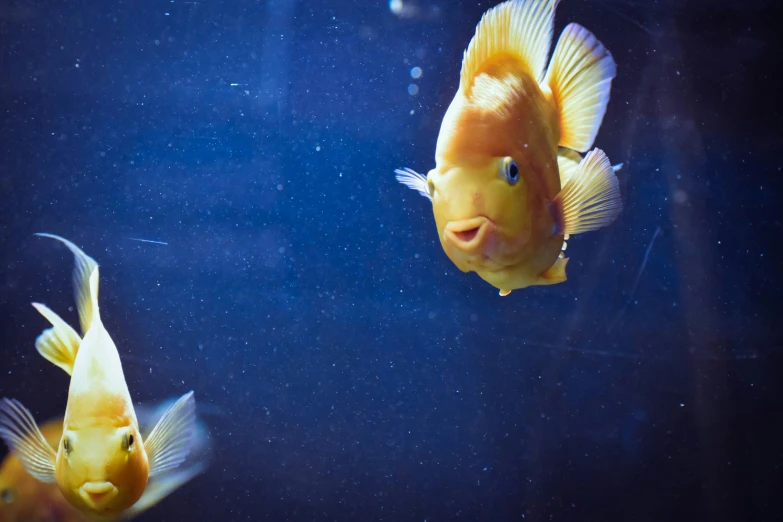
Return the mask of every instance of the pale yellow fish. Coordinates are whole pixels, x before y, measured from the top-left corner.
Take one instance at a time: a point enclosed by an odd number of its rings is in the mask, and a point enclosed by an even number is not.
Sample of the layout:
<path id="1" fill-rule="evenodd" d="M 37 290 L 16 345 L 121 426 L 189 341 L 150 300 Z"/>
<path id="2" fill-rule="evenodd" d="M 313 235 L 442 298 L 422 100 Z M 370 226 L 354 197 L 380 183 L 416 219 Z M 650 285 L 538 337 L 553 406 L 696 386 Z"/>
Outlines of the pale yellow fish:
<path id="1" fill-rule="evenodd" d="M 42 482 L 56 483 L 68 502 L 90 518 L 97 520 L 113 520 L 135 505 L 145 492 L 149 479 L 179 466 L 187 456 L 194 442 L 195 404 L 192 392 L 185 394 L 168 409 L 145 440 L 142 436 L 116 347 L 100 318 L 98 299 L 99 268 L 96 262 L 68 240 L 49 234 L 37 234 L 63 242 L 75 256 L 75 266 L 73 279 L 83 338 L 55 313 L 42 304 L 34 303 L 35 308 L 53 325 L 36 339 L 36 348 L 42 356 L 68 373 L 71 377 L 61 439 L 55 452 L 45 440 L 29 411 L 14 399 L 0 400 L 0 435 L 28 472 Z M 176 481 L 156 483 L 158 496 L 174 489 Z"/>
<path id="2" fill-rule="evenodd" d="M 0 463 L 0 522 L 88 522 L 90 519 L 66 500 L 56 483 L 47 483 L 39 481 L 25 470 L 21 462 L 13 453 L 9 453 Z M 143 495 L 137 503 L 118 517 L 123 520 L 129 520 L 153 507 L 171 491 L 188 482 L 206 469 L 210 456 L 209 432 L 203 422 L 198 421 L 193 449 L 184 463 L 177 468 L 166 471 L 155 477 L 151 478 Z M 168 401 L 161 404 L 137 405 L 136 410 L 142 431 L 148 433 L 163 413 L 174 401 Z M 54 448 L 61 442 L 64 418 L 60 417 L 41 424 L 40 431 L 48 443 Z"/>
<path id="3" fill-rule="evenodd" d="M 563 30 L 547 68 L 554 27 L 554 15 L 558 0 L 509 0 L 485 12 L 463 57 L 459 88 L 442 121 L 435 154 L 436 165 L 426 177 L 410 169 L 396 170 L 398 180 L 431 200 L 441 245 L 450 260 L 463 272 L 473 271 L 505 295 L 514 289 L 566 281 L 565 239 L 570 235 L 590 231 L 610 224 L 618 215 L 622 206 L 617 177 L 604 152 L 596 148 L 583 158 L 576 151 L 584 152 L 591 148 L 605 113 L 616 68 L 610 53 L 589 31 L 573 22 Z"/>

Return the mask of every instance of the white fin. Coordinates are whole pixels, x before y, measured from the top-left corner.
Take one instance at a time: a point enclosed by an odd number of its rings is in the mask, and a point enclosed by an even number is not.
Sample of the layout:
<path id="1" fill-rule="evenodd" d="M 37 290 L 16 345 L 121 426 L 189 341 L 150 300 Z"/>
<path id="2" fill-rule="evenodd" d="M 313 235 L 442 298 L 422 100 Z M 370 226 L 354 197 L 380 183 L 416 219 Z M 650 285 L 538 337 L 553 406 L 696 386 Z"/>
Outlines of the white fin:
<path id="1" fill-rule="evenodd" d="M 577 174 L 582 157 L 579 153 L 570 149 L 560 148 L 558 151 L 557 159 L 560 177 L 561 190 L 575 174 Z"/>
<path id="2" fill-rule="evenodd" d="M 616 65 L 609 51 L 588 30 L 577 24 L 572 23 L 567 26 L 561 35 L 554 52 L 545 81 L 551 90 L 560 114 L 560 127 L 561 135 L 559 145 L 582 152 L 587 151 L 593 144 L 606 110 L 610 95 L 611 82 L 616 74 Z"/>
<path id="3" fill-rule="evenodd" d="M 602 150 L 595 149 L 586 155 L 580 164 L 578 171 L 552 202 L 553 208 L 557 223 L 555 233 L 574 234 L 595 230 L 610 224 L 619 214 L 622 208 L 622 201 L 619 189 L 619 183 L 610 162 Z"/>
<path id="4" fill-rule="evenodd" d="M 134 505 L 122 513 L 121 520 L 128 520 L 137 516 L 149 509 L 153 507 L 166 497 L 198 475 L 206 468 L 205 464 L 199 462 L 180 471 L 180 470 L 165 472 L 155 477 L 150 478 L 142 496 Z"/>
<path id="5" fill-rule="evenodd" d="M 150 477 L 180 465 L 191 451 L 193 441 L 196 418 L 195 413 L 195 402 L 192 391 L 184 395 L 165 412 L 145 442 L 145 448 L 148 455 L 150 467 Z"/>
<path id="6" fill-rule="evenodd" d="M 66 245 L 73 254 L 75 258 L 75 266 L 73 274 L 73 280 L 76 304 L 79 312 L 82 334 L 84 335 L 92 322 L 94 313 L 98 318 L 97 298 L 98 290 L 98 266 L 94 259 L 85 254 L 81 249 L 71 242 L 59 236 L 46 233 L 37 233 L 38 236 L 55 239 Z M 90 288 L 91 282 L 91 277 L 94 271 L 96 275 L 93 289 Z"/>
<path id="7" fill-rule="evenodd" d="M 543 78 L 547 59 L 552 41 L 555 9 L 559 0 L 509 0 L 488 10 L 477 25 L 476 32 L 464 54 L 459 87 L 469 96 L 474 81 L 488 61 L 500 55 L 507 55 L 518 59 L 539 84 Z"/>
<path id="8" fill-rule="evenodd" d="M 615 173 L 622 169 L 624 163 L 620 163 L 612 166 L 612 168 Z"/>
<path id="9" fill-rule="evenodd" d="M 0 435 L 13 453 L 20 461 L 27 472 L 38 480 L 45 483 L 55 483 L 55 461 L 56 455 L 53 449 L 43 436 L 30 412 L 19 402 L 13 399 L 3 398 L 0 402 Z"/>
<path id="10" fill-rule="evenodd" d="M 195 423 L 193 441 L 190 453 L 178 468 L 168 470 L 150 478 L 142 497 L 130 508 L 122 513 L 120 519 L 128 520 L 133 518 L 153 507 L 166 497 L 204 471 L 208 466 L 212 450 L 209 431 L 204 423 L 198 417 Z M 146 435 L 174 403 L 176 399 L 169 399 L 162 401 L 136 404 L 135 408 L 140 427 L 146 441 Z M 203 405 L 200 404 L 198 409 L 202 411 Z"/>
<path id="11" fill-rule="evenodd" d="M 71 376 L 73 366 L 81 341 L 80 337 L 73 328 L 45 305 L 37 303 L 32 303 L 35 308 L 52 324 L 53 328 L 46 329 L 36 340 L 35 346 L 38 352 L 46 359 L 62 369 Z"/>
<path id="12" fill-rule="evenodd" d="M 395 170 L 397 180 L 411 189 L 418 191 L 423 196 L 432 201 L 431 195 L 429 193 L 427 179 L 424 175 L 416 172 L 408 168 L 400 169 Z"/>

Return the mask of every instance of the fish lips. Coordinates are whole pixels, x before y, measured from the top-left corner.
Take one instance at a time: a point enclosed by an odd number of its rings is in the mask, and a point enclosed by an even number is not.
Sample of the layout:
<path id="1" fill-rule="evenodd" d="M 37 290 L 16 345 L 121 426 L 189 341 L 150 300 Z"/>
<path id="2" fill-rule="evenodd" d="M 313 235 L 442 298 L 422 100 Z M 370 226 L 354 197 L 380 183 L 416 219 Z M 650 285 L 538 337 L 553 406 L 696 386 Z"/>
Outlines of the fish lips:
<path id="1" fill-rule="evenodd" d="M 89 506 L 94 509 L 100 509 L 119 494 L 118 488 L 110 482 L 102 481 L 100 482 L 96 481 L 94 482 L 85 482 L 79 489 L 79 495 L 85 502 Z"/>
<path id="2" fill-rule="evenodd" d="M 448 222 L 444 228 L 444 238 L 448 248 L 451 250 L 455 250 L 467 258 L 482 257 L 487 257 L 487 248 L 493 235 L 497 229 L 497 225 L 490 219 L 485 216 L 477 216 L 472 218 Z"/>

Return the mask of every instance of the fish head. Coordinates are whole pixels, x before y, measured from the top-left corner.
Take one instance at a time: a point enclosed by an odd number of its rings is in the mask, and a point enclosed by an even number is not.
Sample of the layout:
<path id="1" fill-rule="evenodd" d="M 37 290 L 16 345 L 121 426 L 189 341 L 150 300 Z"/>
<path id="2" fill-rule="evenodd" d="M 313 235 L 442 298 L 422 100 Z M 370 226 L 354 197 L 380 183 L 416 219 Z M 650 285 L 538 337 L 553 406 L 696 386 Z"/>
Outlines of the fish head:
<path id="1" fill-rule="evenodd" d="M 427 174 L 428 189 L 432 198 L 434 214 L 442 247 L 449 258 L 462 272 L 475 271 L 496 271 L 518 263 L 524 258 L 532 236 L 534 214 L 531 207 L 531 198 L 534 194 L 523 166 L 512 156 L 484 156 L 467 161 L 441 164 Z"/>
<path id="2" fill-rule="evenodd" d="M 120 513 L 137 502 L 145 490 L 149 475 L 148 460 L 136 422 L 125 418 L 98 417 L 74 423 L 66 423 L 58 449 L 56 463 L 56 480 L 63 494 L 73 505 L 84 511 L 107 515 Z"/>

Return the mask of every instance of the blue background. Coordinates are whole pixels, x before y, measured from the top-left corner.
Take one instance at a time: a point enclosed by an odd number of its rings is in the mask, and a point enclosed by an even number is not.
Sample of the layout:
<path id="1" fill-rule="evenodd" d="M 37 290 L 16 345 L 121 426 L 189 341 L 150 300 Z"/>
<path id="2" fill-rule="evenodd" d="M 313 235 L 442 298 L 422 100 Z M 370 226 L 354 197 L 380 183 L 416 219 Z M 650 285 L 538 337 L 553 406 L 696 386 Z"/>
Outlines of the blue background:
<path id="1" fill-rule="evenodd" d="M 394 168 L 430 169 L 441 118 L 458 85 L 460 60 L 482 13 L 496 2 L 409 1 L 411 16 L 396 16 L 385 1 L 19 1 L 0 6 L 2 119 L 0 130 L 0 318 L 3 333 L 0 394 L 20 399 L 39 420 L 63 413 L 69 377 L 36 354 L 33 340 L 48 325 L 29 304 L 38 300 L 78 325 L 70 288 L 71 256 L 56 243 L 31 235 L 43 231 L 69 237 L 101 264 L 101 317 L 118 346 L 134 401 L 158 400 L 194 390 L 215 439 L 211 468 L 139 520 L 743 520 L 774 520 L 783 516 L 781 341 L 780 221 L 781 169 L 779 30 L 771 26 L 774 2 L 564 0 L 557 11 L 556 36 L 572 20 L 587 27 L 612 51 L 619 69 L 597 145 L 624 168 L 618 173 L 626 207 L 614 226 L 569 240 L 568 282 L 514 292 L 504 299 L 474 274 L 459 273 L 440 249 L 429 202 L 394 181 Z"/>

